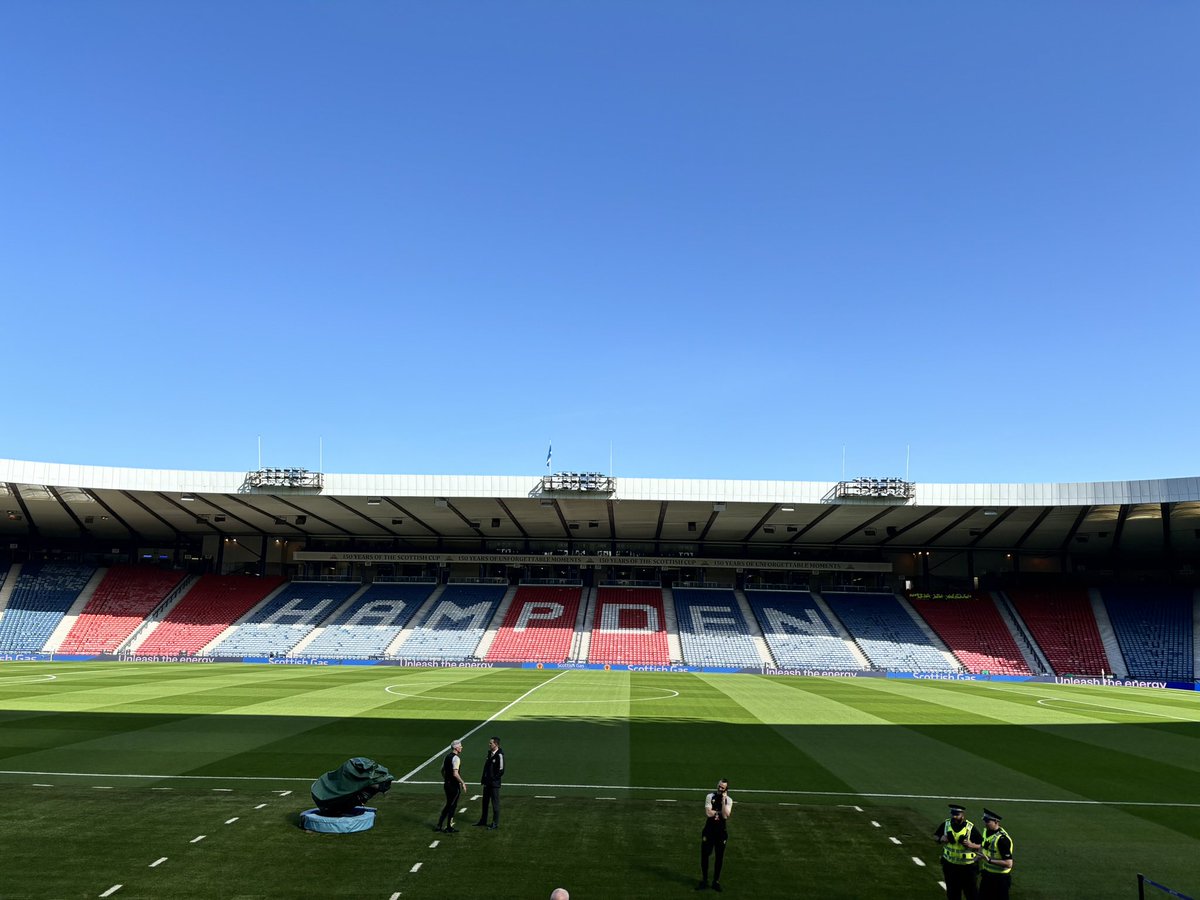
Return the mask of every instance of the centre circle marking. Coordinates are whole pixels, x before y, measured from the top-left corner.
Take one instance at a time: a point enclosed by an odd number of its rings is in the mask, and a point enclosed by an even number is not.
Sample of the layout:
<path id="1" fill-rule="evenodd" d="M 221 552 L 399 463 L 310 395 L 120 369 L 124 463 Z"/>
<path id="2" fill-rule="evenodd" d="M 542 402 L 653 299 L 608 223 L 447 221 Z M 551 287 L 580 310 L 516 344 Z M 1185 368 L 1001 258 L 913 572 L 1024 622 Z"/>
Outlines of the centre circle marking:
<path id="1" fill-rule="evenodd" d="M 32 674 L 10 675 L 0 675 L 0 684 L 23 684 L 21 683 L 29 684 L 47 681 L 57 680 L 58 675 L 48 674 Z M 19 681 L 16 679 L 36 679 L 33 681 Z"/>

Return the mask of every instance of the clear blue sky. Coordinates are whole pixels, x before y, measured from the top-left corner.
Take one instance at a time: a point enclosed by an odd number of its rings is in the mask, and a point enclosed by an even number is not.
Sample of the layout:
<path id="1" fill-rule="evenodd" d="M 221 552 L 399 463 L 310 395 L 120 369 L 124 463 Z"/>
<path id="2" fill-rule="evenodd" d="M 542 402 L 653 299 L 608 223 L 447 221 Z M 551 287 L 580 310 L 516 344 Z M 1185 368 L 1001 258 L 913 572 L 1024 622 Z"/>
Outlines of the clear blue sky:
<path id="1" fill-rule="evenodd" d="M 9 2 L 0 6 L 0 266 L 5 371 L 0 456 L 56 462 L 236 471 L 264 465 L 316 467 L 322 439 L 326 472 L 541 474 L 552 438 L 555 470 L 608 470 L 610 441 L 618 476 L 830 480 L 846 475 L 902 475 L 909 444 L 914 481 L 1069 481 L 1200 475 L 1200 52 L 1200 4 L 1193 2 L 643 2 Z"/>

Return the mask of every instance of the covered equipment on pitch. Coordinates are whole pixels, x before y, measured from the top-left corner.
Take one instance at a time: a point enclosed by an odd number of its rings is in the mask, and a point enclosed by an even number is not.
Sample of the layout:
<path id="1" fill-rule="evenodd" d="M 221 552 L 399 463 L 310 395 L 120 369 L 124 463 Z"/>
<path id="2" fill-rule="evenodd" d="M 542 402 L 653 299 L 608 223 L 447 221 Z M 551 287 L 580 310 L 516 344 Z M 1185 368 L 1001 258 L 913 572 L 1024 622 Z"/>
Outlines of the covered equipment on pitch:
<path id="1" fill-rule="evenodd" d="M 313 783 L 311 790 L 313 800 L 322 816 L 338 816 L 353 815 L 355 810 L 374 796 L 388 791 L 395 777 L 386 768 L 369 758 L 356 757 L 350 759 L 340 767 L 324 774 Z"/>

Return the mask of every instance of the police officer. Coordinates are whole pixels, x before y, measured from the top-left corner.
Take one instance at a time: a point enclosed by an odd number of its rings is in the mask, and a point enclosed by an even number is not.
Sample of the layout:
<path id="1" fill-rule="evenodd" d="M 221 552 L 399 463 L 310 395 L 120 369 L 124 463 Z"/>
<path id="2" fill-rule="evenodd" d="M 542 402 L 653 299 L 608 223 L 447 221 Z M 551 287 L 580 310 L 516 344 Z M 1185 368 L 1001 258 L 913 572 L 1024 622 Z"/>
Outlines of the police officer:
<path id="1" fill-rule="evenodd" d="M 706 795 L 705 810 L 706 818 L 701 837 L 701 858 L 702 878 L 695 890 L 703 890 L 709 886 L 708 877 L 710 856 L 715 852 L 715 865 L 713 873 L 712 889 L 719 892 L 723 890 L 720 882 L 725 849 L 728 838 L 727 821 L 731 817 L 733 802 L 728 793 L 728 781 L 723 779 L 718 782 L 715 790 Z"/>
<path id="2" fill-rule="evenodd" d="M 933 833 L 934 840 L 943 846 L 941 862 L 948 900 L 977 900 L 978 853 L 982 845 L 982 836 L 974 824 L 965 818 L 965 808 L 957 804 L 949 804 L 950 816 Z"/>
<path id="3" fill-rule="evenodd" d="M 502 780 L 505 770 L 505 761 L 503 752 L 500 747 L 500 739 L 494 735 L 489 741 L 489 749 L 481 779 L 483 790 L 481 816 L 474 826 L 486 826 L 494 831 L 499 828 L 500 814 L 499 794 Z M 490 826 L 487 822 L 490 804 L 492 811 L 492 821 Z"/>
<path id="4" fill-rule="evenodd" d="M 449 753 L 444 757 L 441 770 L 446 801 L 434 830 L 439 832 L 452 833 L 458 832 L 454 825 L 454 816 L 465 785 L 460 772 L 463 745 L 461 741 L 453 741 Z"/>
<path id="5" fill-rule="evenodd" d="M 1013 842 L 1010 835 L 1000 824 L 1002 817 L 986 808 L 982 811 L 985 828 L 981 851 L 981 877 L 979 894 L 980 900 L 1007 900 L 1012 880 L 1013 858 Z"/>

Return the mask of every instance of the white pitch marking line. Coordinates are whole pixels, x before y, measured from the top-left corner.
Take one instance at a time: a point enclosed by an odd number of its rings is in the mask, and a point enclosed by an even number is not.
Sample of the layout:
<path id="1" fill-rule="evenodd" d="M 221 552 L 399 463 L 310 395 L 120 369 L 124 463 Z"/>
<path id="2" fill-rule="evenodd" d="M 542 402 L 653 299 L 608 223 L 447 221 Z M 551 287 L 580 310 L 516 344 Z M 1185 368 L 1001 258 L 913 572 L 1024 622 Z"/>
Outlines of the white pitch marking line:
<path id="1" fill-rule="evenodd" d="M 565 675 L 569 670 L 563 670 L 557 675 L 545 681 L 539 683 L 468 732 L 458 738 L 459 741 L 464 741 L 472 735 L 480 730 L 539 689 Z M 400 783 L 404 783 L 427 766 L 439 759 L 448 747 L 442 747 L 434 755 L 397 780 Z"/>
<path id="2" fill-rule="evenodd" d="M 439 846 L 440 842 L 439 840 L 434 840 L 429 846 L 430 849 L 435 849 Z"/>
<path id="3" fill-rule="evenodd" d="M 389 899 L 390 900 L 397 900 L 401 897 L 401 893 L 399 892 L 394 892 Z"/>
<path id="4" fill-rule="evenodd" d="M 232 792 L 232 789 L 222 788 L 213 788 L 212 791 L 217 792 Z"/>
<path id="5" fill-rule="evenodd" d="M 556 799 L 556 795 L 535 795 L 535 799 Z"/>
<path id="6" fill-rule="evenodd" d="M 99 897 L 104 898 L 109 896 L 115 893 L 124 885 L 120 884 L 116 884 L 101 894 L 100 893 Z"/>
<path id="7" fill-rule="evenodd" d="M 458 813 L 461 814 L 467 812 L 467 807 L 464 807 L 460 809 L 459 808 Z"/>
<path id="8" fill-rule="evenodd" d="M 864 812 L 860 806 L 849 804 L 839 804 L 839 808 L 849 808 L 853 809 L 858 812 Z"/>
<path id="9" fill-rule="evenodd" d="M 924 867 L 925 865 L 924 861 L 916 857 L 912 857 L 913 862 L 920 867 Z"/>
<path id="10" fill-rule="evenodd" d="M 290 790 L 283 791 L 273 791 L 274 793 L 278 793 L 281 798 L 289 795 L 293 792 Z"/>
<path id="11" fill-rule="evenodd" d="M 165 787 L 154 787 L 150 790 L 159 791 L 173 791 L 173 788 Z"/>
<path id="12" fill-rule="evenodd" d="M 92 785 L 93 789 L 102 790 L 110 790 L 113 788 L 110 786 L 93 786 Z"/>
<path id="13" fill-rule="evenodd" d="M 475 801 L 480 799 L 482 795 L 476 794 L 477 795 L 473 795 L 470 799 L 471 801 Z"/>
<path id="14" fill-rule="evenodd" d="M 414 873 L 418 872 L 422 865 L 422 862 L 416 862 L 410 870 L 410 873 Z"/>
<path id="15" fill-rule="evenodd" d="M 190 843 L 194 844 L 199 842 L 205 839 L 206 835 L 200 835 L 190 841 Z"/>
<path id="16" fill-rule="evenodd" d="M 157 867 L 164 862 L 169 859 L 166 857 L 162 857 L 147 866 L 151 868 Z"/>
<path id="17" fill-rule="evenodd" d="M 889 840 L 894 843 L 894 844 L 899 845 L 902 843 L 899 839 L 893 836 L 888 838 L 890 839 Z"/>
<path id="18" fill-rule="evenodd" d="M 224 824 L 229 825 L 237 821 L 239 817 L 233 817 L 225 822 Z"/>
<path id="19" fill-rule="evenodd" d="M 946 890 L 946 885 L 944 881 L 937 881 L 938 885 L 944 890 Z"/>
<path id="20" fill-rule="evenodd" d="M 53 785 L 51 784 L 39 783 L 33 783 L 32 786 L 39 787 L 53 787 Z"/>
<path id="21" fill-rule="evenodd" d="M 255 810 L 263 809 L 268 805 L 264 803 L 265 804 L 260 804 L 255 807 Z"/>
<path id="22" fill-rule="evenodd" d="M 1108 710 L 1121 711 L 1136 715 L 1144 715 L 1196 723 L 1196 718 L 1174 716 L 1167 714 L 1134 709 L 1062 697 L 1048 697 L 1037 700 L 1037 705 L 1044 705 L 1048 702 L 1061 702 L 1081 704 Z"/>
<path id="23" fill-rule="evenodd" d="M 786 806 L 797 807 L 801 805 L 801 804 L 786 802 L 781 802 L 777 805 Z"/>
<path id="24" fill-rule="evenodd" d="M 881 826 L 879 822 L 871 819 L 871 823 L 873 827 L 880 828 Z"/>
<path id="25" fill-rule="evenodd" d="M 0 770 L 0 774 L 11 775 L 48 776 L 101 778 L 128 778 L 162 780 L 206 780 L 271 782 L 306 782 L 311 784 L 313 777 L 279 776 L 235 776 L 229 775 L 215 776 L 126 773 L 60 772 L 23 770 Z M 292 791 L 272 791 L 286 795 Z"/>
<path id="26" fill-rule="evenodd" d="M 668 799 L 656 798 L 656 802 L 671 803 L 679 801 L 673 799 Z"/>
<path id="27" fill-rule="evenodd" d="M 614 801 L 618 798 L 612 797 L 596 797 L 595 800 L 610 801 Z"/>

